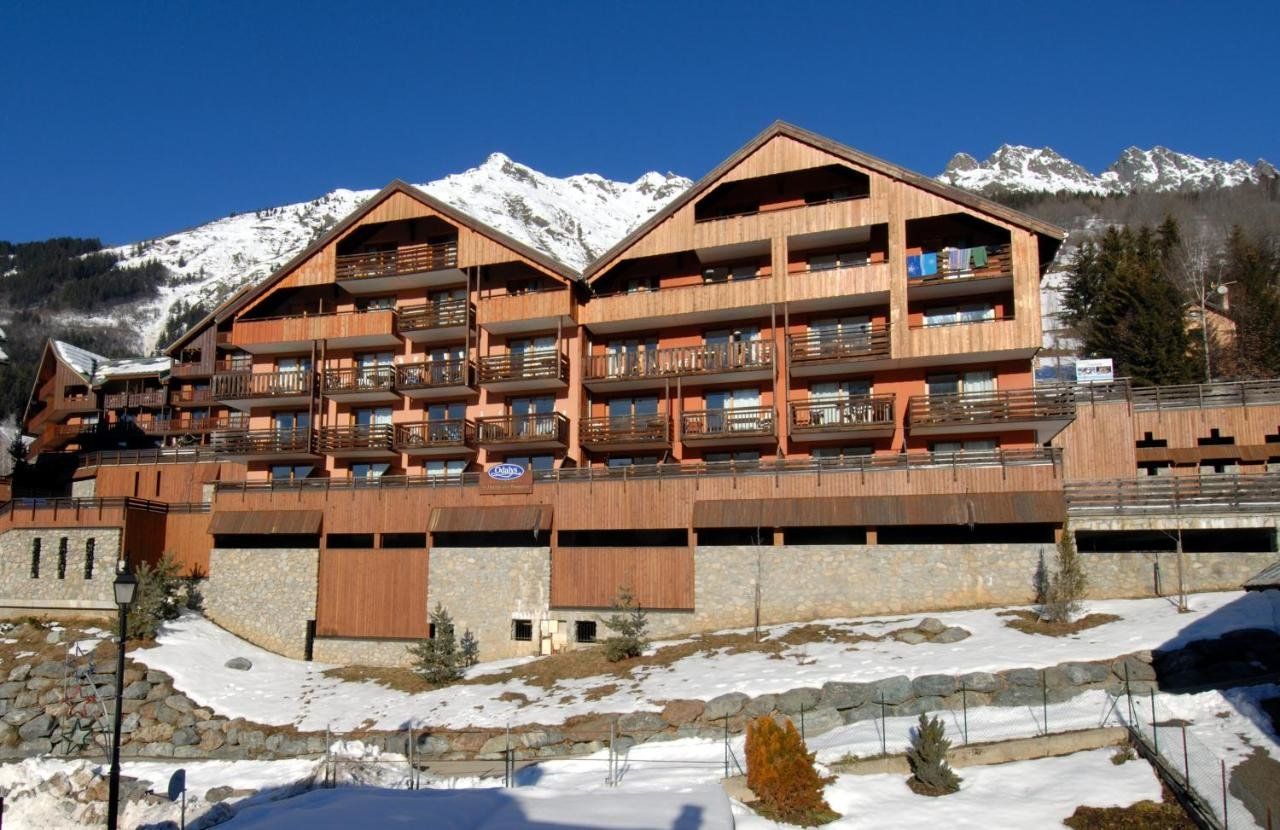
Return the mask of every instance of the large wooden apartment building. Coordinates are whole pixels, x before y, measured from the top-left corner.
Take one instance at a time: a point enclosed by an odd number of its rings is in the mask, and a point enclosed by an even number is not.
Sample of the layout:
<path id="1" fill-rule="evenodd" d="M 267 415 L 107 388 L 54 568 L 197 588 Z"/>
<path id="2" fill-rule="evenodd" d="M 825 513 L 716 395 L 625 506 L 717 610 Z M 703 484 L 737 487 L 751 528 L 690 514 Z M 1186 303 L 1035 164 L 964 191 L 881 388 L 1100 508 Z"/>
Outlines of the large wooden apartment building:
<path id="1" fill-rule="evenodd" d="M 1162 391 L 1035 385 L 1031 362 L 1041 344 L 1040 283 L 1064 236 L 1058 228 L 784 123 L 771 126 L 580 274 L 405 184 L 394 182 L 267 280 L 238 293 L 167 348 L 167 361 L 108 361 L 60 342 L 47 347 L 24 424 L 39 455 L 68 469 L 71 498 L 15 499 L 0 518 L 0 608 L 95 609 L 109 596 L 110 567 L 80 578 L 86 546 L 136 560 L 170 553 L 207 578 L 208 614 L 270 649 L 336 661 L 399 662 L 406 641 L 428 635 L 427 609 L 439 601 L 478 636 L 485 656 L 503 656 L 590 642 L 620 586 L 631 587 L 665 633 L 816 616 L 1025 601 L 1035 566 L 1060 533 L 1069 508 L 1098 573 L 1097 592 L 1118 595 L 1160 592 L 1161 527 L 1217 534 L 1192 571 L 1196 587 L 1233 587 L 1274 553 L 1280 441 L 1280 385 L 1263 383 Z"/>

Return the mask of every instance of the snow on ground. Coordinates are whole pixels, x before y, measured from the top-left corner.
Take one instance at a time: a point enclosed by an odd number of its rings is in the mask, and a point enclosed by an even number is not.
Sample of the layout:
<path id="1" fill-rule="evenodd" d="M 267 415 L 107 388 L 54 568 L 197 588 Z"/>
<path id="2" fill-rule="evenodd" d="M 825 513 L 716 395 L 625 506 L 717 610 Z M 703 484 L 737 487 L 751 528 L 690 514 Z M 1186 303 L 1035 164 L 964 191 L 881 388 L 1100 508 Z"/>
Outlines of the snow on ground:
<path id="1" fill-rule="evenodd" d="M 412 724 L 446 727 L 497 727 L 527 723 L 559 723 L 571 716 L 599 712 L 656 710 L 669 698 L 708 699 L 733 690 L 756 696 L 834 680 L 864 682 L 895 675 L 952 674 L 1020 667 L 1045 667 L 1068 661 L 1107 659 L 1129 652 L 1219 636 L 1226 631 L 1246 627 L 1280 628 L 1280 598 L 1273 592 L 1229 592 L 1191 596 L 1189 613 L 1180 615 L 1167 599 L 1087 602 L 1087 612 L 1119 615 L 1121 620 L 1061 638 L 1025 634 L 1007 626 L 998 609 L 933 613 L 947 625 L 964 627 L 973 635 L 960 643 L 907 645 L 894 640 L 805 644 L 784 648 L 781 659 L 757 652 L 697 654 L 665 666 L 642 667 L 633 672 L 634 680 L 604 676 L 562 681 L 549 690 L 519 681 L 454 686 L 433 692 L 409 694 L 366 682 L 351 682 L 323 676 L 326 666 L 284 658 L 253 646 L 200 617 L 191 614 L 165 627 L 156 647 L 132 652 L 133 659 L 174 676 L 175 686 L 198 703 L 228 717 L 241 717 L 264 724 L 292 724 L 303 731 L 347 731 L 370 721 L 378 729 L 397 729 Z M 878 636 L 919 623 L 924 615 L 822 621 L 852 634 Z M 235 656 L 248 657 L 255 665 L 248 673 L 224 668 L 224 662 Z M 583 700 L 584 691 L 612 683 L 619 688 L 593 701 Z M 510 700 L 498 700 L 504 692 L 525 695 L 529 703 Z M 778 636 L 794 626 L 769 627 L 768 636 Z"/>

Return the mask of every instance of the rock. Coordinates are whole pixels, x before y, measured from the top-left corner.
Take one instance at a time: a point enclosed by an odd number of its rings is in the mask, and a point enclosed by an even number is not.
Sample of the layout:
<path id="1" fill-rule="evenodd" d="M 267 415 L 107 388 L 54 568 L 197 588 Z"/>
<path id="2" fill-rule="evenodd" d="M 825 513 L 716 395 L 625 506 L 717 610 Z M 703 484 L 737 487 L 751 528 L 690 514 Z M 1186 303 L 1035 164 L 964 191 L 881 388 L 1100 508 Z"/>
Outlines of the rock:
<path id="1" fill-rule="evenodd" d="M 485 741 L 478 751 L 477 756 L 482 758 L 487 757 L 489 758 L 500 757 L 510 748 L 518 747 L 518 743 L 513 736 L 509 737 L 505 734 L 499 734 L 491 737 Z"/>
<path id="2" fill-rule="evenodd" d="M 6 683 L 0 684 L 0 698 L 11 699 L 22 692 L 26 690 L 26 680 L 24 678 L 20 680 L 12 680 Z"/>
<path id="3" fill-rule="evenodd" d="M 823 685 L 818 705 L 822 707 L 829 707 L 837 709 L 849 709 L 863 705 L 868 701 L 871 691 L 869 684 L 831 681 Z"/>
<path id="4" fill-rule="evenodd" d="M 225 738 L 222 733 L 216 730 L 208 730 L 200 733 L 198 745 L 202 751 L 209 752 L 219 749 L 225 744 Z"/>
<path id="5" fill-rule="evenodd" d="M 175 727 L 179 725 L 179 721 L 181 717 L 181 713 L 164 704 L 157 705 L 154 717 L 158 721 Z"/>
<path id="6" fill-rule="evenodd" d="M 892 716 L 911 716 L 940 710 L 944 708 L 943 698 L 936 696 L 921 696 L 909 700 L 892 708 Z"/>
<path id="7" fill-rule="evenodd" d="M 561 743 L 564 739 L 563 734 L 555 730 L 534 730 L 519 733 L 519 744 L 526 748 L 538 748 Z"/>
<path id="8" fill-rule="evenodd" d="M 189 746 L 197 743 L 198 739 L 196 733 L 190 728 L 175 729 L 169 741 L 175 746 Z"/>
<path id="9" fill-rule="evenodd" d="M 15 704 L 15 708 L 10 709 L 0 720 L 15 727 L 20 726 L 35 717 L 39 712 L 33 709 L 25 707 L 17 707 Z"/>
<path id="10" fill-rule="evenodd" d="M 120 730 L 122 735 L 134 732 L 139 727 L 139 716 L 135 713 L 122 715 Z"/>
<path id="11" fill-rule="evenodd" d="M 717 720 L 732 716 L 740 712 L 748 701 L 749 697 L 741 692 L 732 692 L 715 697 L 706 703 L 703 715 L 703 721 Z"/>
<path id="12" fill-rule="evenodd" d="M 16 727 L 0 720 L 0 747 L 11 747 L 17 744 L 20 739 Z"/>
<path id="13" fill-rule="evenodd" d="M 145 700 L 151 689 L 150 684 L 140 680 L 129 684 L 125 688 L 121 696 L 126 700 Z"/>
<path id="14" fill-rule="evenodd" d="M 805 687 L 791 690 L 778 695 L 777 706 L 778 711 L 787 714 L 796 714 L 804 710 L 809 710 L 815 708 L 821 696 L 821 691 L 816 688 Z"/>
<path id="15" fill-rule="evenodd" d="M 187 825 L 189 830 L 206 830 L 229 821 L 234 817 L 234 810 L 224 800 L 215 803 L 203 814 L 197 819 Z M 206 801 L 213 801 L 210 797 L 206 796 Z"/>
<path id="16" fill-rule="evenodd" d="M 675 700 L 669 702 L 662 711 L 661 718 L 668 724 L 678 727 L 697 720 L 704 713 L 705 705 L 702 701 L 690 700 Z"/>
<path id="17" fill-rule="evenodd" d="M 695 724 L 685 724 L 677 729 L 675 733 L 676 738 L 718 739 L 723 735 L 722 731 L 712 727 L 703 726 L 699 726 Z"/>
<path id="18" fill-rule="evenodd" d="M 174 731 L 173 727 L 166 724 L 153 722 L 140 725 L 133 733 L 133 742 L 139 744 L 147 744 L 160 743 L 169 741 Z"/>
<path id="19" fill-rule="evenodd" d="M 926 617 L 914 628 L 931 638 L 940 634 L 948 628 L 941 620 L 931 617 Z"/>
<path id="20" fill-rule="evenodd" d="M 778 696 L 775 694 L 763 694 L 752 699 L 744 706 L 743 713 L 751 717 L 756 717 L 770 714 L 776 711 Z"/>
<path id="21" fill-rule="evenodd" d="M 59 681 L 49 677 L 37 676 L 28 680 L 26 686 L 28 690 L 35 691 L 43 691 L 59 685 Z"/>
<path id="22" fill-rule="evenodd" d="M 623 715 L 618 720 L 618 731 L 624 734 L 650 734 L 665 731 L 667 724 L 660 715 L 650 712 L 637 712 Z"/>
<path id="23" fill-rule="evenodd" d="M 23 682 L 29 677 L 33 667 L 31 664 L 19 664 L 10 670 L 7 679 L 12 682 Z M 0 696 L 4 696 L 1 692 Z"/>
<path id="24" fill-rule="evenodd" d="M 170 678 L 162 672 L 151 670 L 146 671 L 145 679 L 152 684 L 159 684 L 166 683 Z"/>
<path id="25" fill-rule="evenodd" d="M 254 793 L 256 791 L 243 789 L 238 789 L 223 785 L 211 788 L 206 792 L 205 801 L 211 803 L 224 801 L 229 798 L 246 796 Z"/>
<path id="26" fill-rule="evenodd" d="M 876 703 L 882 702 L 889 705 L 899 704 L 911 697 L 912 691 L 910 678 L 904 675 L 900 675 L 878 681 L 873 684 L 874 689 L 871 698 L 871 702 Z"/>
<path id="27" fill-rule="evenodd" d="M 143 745 L 141 752 L 144 756 L 157 757 L 173 757 L 174 749 L 172 745 L 167 742 L 154 742 Z"/>
<path id="28" fill-rule="evenodd" d="M 1037 670 L 1026 668 L 1020 668 L 1005 671 L 1001 673 L 1009 686 L 1026 687 L 1038 687 L 1042 685 L 1041 673 Z"/>
<path id="29" fill-rule="evenodd" d="M 252 667 L 252 663 L 249 659 L 242 657 L 234 657 L 225 662 L 224 667 L 239 671 L 249 671 Z"/>
<path id="30" fill-rule="evenodd" d="M 966 639 L 972 635 L 969 631 L 960 627 L 949 627 L 933 638 L 932 642 L 939 644 L 947 644 L 959 642 Z"/>
<path id="31" fill-rule="evenodd" d="M 1149 663 L 1143 661 L 1134 655 L 1129 655 L 1112 663 L 1111 670 L 1121 681 L 1127 680 L 1134 681 L 1153 681 L 1157 679 L 1154 667 Z"/>
<path id="32" fill-rule="evenodd" d="M 955 678 L 949 675 L 937 674 L 919 676 L 912 681 L 912 690 L 915 696 L 920 697 L 929 696 L 944 697 L 953 693 L 957 686 Z"/>
<path id="33" fill-rule="evenodd" d="M 45 636 L 45 644 L 59 644 L 62 640 L 62 632 L 59 630 L 52 630 Z"/>
<path id="34" fill-rule="evenodd" d="M 1011 686 L 994 694 L 991 701 L 992 705 L 999 706 L 1022 706 L 1039 705 L 1043 703 L 1043 691 L 1037 687 L 1018 685 Z"/>
<path id="35" fill-rule="evenodd" d="M 446 738 L 436 735 L 418 735 L 416 742 L 416 754 L 426 756 L 437 756 L 450 752 L 452 748 Z M 323 738 L 317 743 L 321 744 L 318 750 L 312 748 L 312 739 L 308 737 L 308 750 L 313 752 L 318 751 L 323 751 Z"/>
<path id="36" fill-rule="evenodd" d="M 820 707 L 804 713 L 803 721 L 804 725 L 804 734 L 806 738 L 823 734 L 831 730 L 844 725 L 844 720 L 840 712 L 834 708 Z M 799 728 L 799 717 L 792 719 Z"/>
<path id="37" fill-rule="evenodd" d="M 147 696 L 147 700 L 160 702 L 173 693 L 173 689 L 167 684 L 163 684 L 153 685 Z"/>
<path id="38" fill-rule="evenodd" d="M 986 672 L 973 672 L 962 675 L 959 679 L 960 686 L 967 691 L 986 693 L 994 692 L 1001 688 L 1001 681 L 996 675 Z"/>
<path id="39" fill-rule="evenodd" d="M 22 724 L 18 730 L 19 736 L 25 741 L 29 741 L 47 737 L 52 734 L 54 726 L 54 719 L 45 713 L 34 717 Z"/>
<path id="40" fill-rule="evenodd" d="M 18 746 L 18 750 L 26 754 L 33 755 L 51 754 L 53 749 L 52 742 L 47 738 L 41 738 L 32 740 L 22 741 Z"/>
<path id="41" fill-rule="evenodd" d="M 62 679 L 66 673 L 66 667 L 64 663 L 55 661 L 46 661 L 33 668 L 31 672 L 31 677 L 38 677 Z"/>
<path id="42" fill-rule="evenodd" d="M 904 629 L 891 633 L 894 639 L 907 644 L 914 645 L 923 643 L 928 641 L 927 635 L 915 629 Z"/>
<path id="43" fill-rule="evenodd" d="M 194 709 L 194 704 L 187 698 L 183 695 L 178 694 L 174 694 L 164 698 L 164 704 L 169 707 L 179 712 L 186 714 L 192 713 Z"/>
<path id="44" fill-rule="evenodd" d="M 173 757 L 187 759 L 199 759 L 207 757 L 207 752 L 197 745 L 192 744 L 186 745 L 175 745 L 173 749 Z"/>
<path id="45" fill-rule="evenodd" d="M 238 745 L 253 749 L 262 749 L 265 745 L 266 737 L 262 731 L 256 730 L 240 730 L 238 736 Z"/>

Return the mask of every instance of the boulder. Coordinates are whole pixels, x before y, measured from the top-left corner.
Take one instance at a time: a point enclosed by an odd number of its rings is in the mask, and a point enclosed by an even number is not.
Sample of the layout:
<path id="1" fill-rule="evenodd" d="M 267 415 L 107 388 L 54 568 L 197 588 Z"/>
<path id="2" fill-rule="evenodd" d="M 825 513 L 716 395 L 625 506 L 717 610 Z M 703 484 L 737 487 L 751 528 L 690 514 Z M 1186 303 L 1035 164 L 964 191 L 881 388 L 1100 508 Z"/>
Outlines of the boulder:
<path id="1" fill-rule="evenodd" d="M 943 698 L 936 696 L 922 696 L 913 698 L 892 708 L 891 714 L 895 716 L 910 716 L 937 711 L 945 708 Z"/>
<path id="2" fill-rule="evenodd" d="M 770 714 L 777 710 L 778 695 L 774 694 L 763 694 L 751 699 L 745 706 L 743 710 L 744 714 L 751 717 L 756 717 Z"/>
<path id="3" fill-rule="evenodd" d="M 453 750 L 447 738 L 437 735 L 423 734 L 416 738 L 416 754 L 427 756 L 440 756 Z M 321 745 L 318 750 L 313 748 L 312 738 L 308 738 L 308 750 L 312 752 L 323 751 L 323 740 L 319 741 Z"/>
<path id="4" fill-rule="evenodd" d="M 889 705 L 899 704 L 911 697 L 912 693 L 911 679 L 904 675 L 900 675 L 877 681 L 873 684 L 873 692 L 871 696 L 871 702 L 876 703 L 882 702 Z"/>
<path id="5" fill-rule="evenodd" d="M 863 683 L 857 683 L 830 681 L 823 685 L 818 706 L 840 709 L 849 709 L 861 706 L 868 701 L 872 690 L 869 684 Z"/>
<path id="6" fill-rule="evenodd" d="M 19 736 L 25 741 L 32 741 L 47 737 L 52 734 L 55 723 L 53 718 L 46 714 L 40 714 L 23 723 L 18 730 Z"/>
<path id="7" fill-rule="evenodd" d="M 183 713 L 191 713 L 194 709 L 194 704 L 182 694 L 174 694 L 164 698 L 164 704 L 173 709 Z"/>
<path id="8" fill-rule="evenodd" d="M 715 697 L 706 703 L 703 715 L 703 721 L 717 720 L 733 716 L 741 711 L 749 699 L 748 695 L 738 692 L 732 692 Z"/>
<path id="9" fill-rule="evenodd" d="M 959 679 L 959 684 L 964 690 L 972 692 L 989 693 L 997 691 L 1001 686 L 1001 680 L 996 675 L 986 672 L 972 672 L 962 675 Z"/>
<path id="10" fill-rule="evenodd" d="M 559 731 L 547 729 L 549 730 L 534 730 L 520 733 L 518 737 L 520 746 L 527 748 L 537 748 L 562 743 L 565 737 Z"/>
<path id="11" fill-rule="evenodd" d="M 180 725 L 181 713 L 178 711 L 164 704 L 160 704 L 156 706 L 154 718 L 158 721 L 175 727 Z"/>
<path id="12" fill-rule="evenodd" d="M 936 636 L 946 630 L 947 626 L 939 619 L 931 617 L 926 617 L 914 628 L 931 638 Z"/>
<path id="13" fill-rule="evenodd" d="M 840 712 L 834 708 L 820 707 L 804 713 L 803 721 L 804 725 L 804 735 L 807 739 L 814 736 L 820 735 L 844 725 L 844 720 Z M 800 724 L 798 716 L 793 718 L 798 729 Z"/>
<path id="14" fill-rule="evenodd" d="M 992 697 L 991 704 L 997 706 L 1024 706 L 1039 705 L 1043 703 L 1043 692 L 1039 687 L 1012 685 L 1007 688 L 996 693 Z"/>
<path id="15" fill-rule="evenodd" d="M 818 688 L 804 687 L 787 691 L 778 695 L 777 702 L 778 711 L 785 714 L 795 714 L 815 708 L 821 696 L 821 692 Z"/>
<path id="16" fill-rule="evenodd" d="M 701 701 L 693 700 L 672 700 L 662 709 L 661 718 L 668 724 L 678 727 L 697 720 L 703 713 L 706 705 Z"/>
<path id="17" fill-rule="evenodd" d="M 8 681 L 15 682 L 23 682 L 29 677 L 33 667 L 31 664 L 23 663 L 15 666 L 9 673 L 7 677 Z"/>
<path id="18" fill-rule="evenodd" d="M 34 667 L 30 673 L 32 677 L 38 677 L 62 679 L 66 673 L 66 664 L 56 661 L 45 661 Z"/>
<path id="19" fill-rule="evenodd" d="M 1129 655 L 1113 662 L 1111 668 L 1112 673 L 1122 681 L 1127 679 L 1131 681 L 1153 681 L 1157 680 L 1155 669 L 1149 662 L 1145 662 L 1134 655 Z"/>
<path id="20" fill-rule="evenodd" d="M 619 732 L 623 734 L 638 735 L 645 735 L 665 731 L 668 723 L 659 715 L 652 712 L 635 712 L 623 715 L 618 719 L 617 726 Z"/>
<path id="21" fill-rule="evenodd" d="M 1042 685 L 1042 679 L 1040 671 L 1028 668 L 1015 669 L 1007 670 L 1001 673 L 1009 686 L 1024 687 L 1038 687 Z"/>
<path id="22" fill-rule="evenodd" d="M 930 674 L 915 678 L 912 682 L 912 690 L 916 697 L 931 696 L 944 697 L 953 693 L 957 686 L 954 676 L 939 674 Z"/>
<path id="23" fill-rule="evenodd" d="M 932 642 L 939 644 L 949 644 L 959 642 L 968 638 L 972 634 L 967 630 L 960 627 L 948 627 L 941 633 L 933 637 Z"/>
<path id="24" fill-rule="evenodd" d="M 41 676 L 36 676 L 29 679 L 26 684 L 27 689 L 33 691 L 43 691 L 60 685 L 60 681 L 53 678 Z"/>
<path id="25" fill-rule="evenodd" d="M 922 632 L 915 629 L 903 629 L 892 633 L 893 638 L 901 642 L 912 645 L 924 643 L 928 641 L 928 636 Z"/>
<path id="26" fill-rule="evenodd" d="M 11 699 L 26 690 L 26 677 L 1 684 L 0 685 L 0 698 Z"/>
<path id="27" fill-rule="evenodd" d="M 122 693 L 122 697 L 126 700 L 145 700 L 151 690 L 151 685 L 143 681 L 139 680 L 127 685 Z"/>
<path id="28" fill-rule="evenodd" d="M 227 668 L 239 671 L 249 671 L 252 667 L 252 663 L 249 659 L 242 657 L 234 657 L 225 662 L 224 665 Z"/>
<path id="29" fill-rule="evenodd" d="M 182 746 L 188 746 L 196 744 L 198 740 L 197 736 L 194 730 L 189 728 L 180 728 L 175 730 L 171 736 L 170 741 L 175 747 Z"/>
<path id="30" fill-rule="evenodd" d="M 62 631 L 56 629 L 48 632 L 45 638 L 45 644 L 57 644 L 62 642 Z"/>

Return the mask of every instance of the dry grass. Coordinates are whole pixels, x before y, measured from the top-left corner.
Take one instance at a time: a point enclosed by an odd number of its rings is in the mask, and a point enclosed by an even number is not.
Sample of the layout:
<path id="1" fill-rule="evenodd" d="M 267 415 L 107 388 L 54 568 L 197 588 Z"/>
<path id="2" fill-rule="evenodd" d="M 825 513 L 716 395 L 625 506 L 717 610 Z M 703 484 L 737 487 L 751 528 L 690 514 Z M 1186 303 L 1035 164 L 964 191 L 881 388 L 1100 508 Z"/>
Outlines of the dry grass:
<path id="1" fill-rule="evenodd" d="M 1163 801 L 1158 803 L 1147 800 L 1125 807 L 1112 807 L 1104 808 L 1079 806 L 1071 816 L 1064 820 L 1064 824 L 1074 830 L 1196 830 L 1197 826 L 1187 815 L 1168 789 L 1163 787 Z"/>
<path id="2" fill-rule="evenodd" d="M 1069 623 L 1043 621 L 1036 612 L 1027 610 L 1012 610 L 999 613 L 999 616 L 1006 618 L 1005 625 L 1024 633 L 1058 637 L 1069 636 L 1091 628 L 1120 620 L 1120 616 L 1109 614 L 1090 614 Z"/>
<path id="3" fill-rule="evenodd" d="M 60 624 L 63 629 L 60 642 L 53 644 L 45 642 L 53 624 L 48 619 L 30 617 L 5 623 L 13 626 L 8 631 L 0 634 L 0 640 L 14 640 L 15 642 L 0 642 L 0 666 L 11 667 L 19 663 L 30 663 L 34 665 L 48 661 L 66 661 L 69 644 L 95 636 L 86 633 L 88 629 L 95 628 L 105 632 L 114 631 L 114 621 L 107 619 L 83 619 Z M 114 639 L 109 637 L 98 644 L 91 654 L 95 662 L 103 662 L 116 659 Z M 131 641 L 131 649 L 135 644 Z"/>

